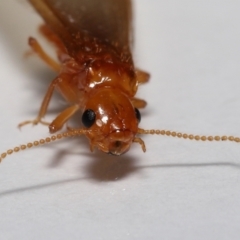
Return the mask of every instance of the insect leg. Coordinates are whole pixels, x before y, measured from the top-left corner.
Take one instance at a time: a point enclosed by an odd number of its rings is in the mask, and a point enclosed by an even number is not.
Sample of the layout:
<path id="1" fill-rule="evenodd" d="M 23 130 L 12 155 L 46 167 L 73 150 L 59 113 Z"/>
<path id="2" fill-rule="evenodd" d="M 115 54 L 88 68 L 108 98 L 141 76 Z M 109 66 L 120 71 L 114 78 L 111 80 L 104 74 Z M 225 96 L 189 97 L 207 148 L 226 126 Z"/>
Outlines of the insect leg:
<path id="1" fill-rule="evenodd" d="M 63 45 L 61 40 L 59 38 L 48 26 L 43 24 L 43 25 L 40 26 L 39 30 L 42 35 L 50 42 L 53 43 L 58 50 L 63 53 L 66 52 L 65 46 Z"/>
<path id="2" fill-rule="evenodd" d="M 54 70 L 57 72 L 61 71 L 60 70 L 60 64 L 58 63 L 53 59 L 46 53 L 38 42 L 35 38 L 30 37 L 29 40 L 29 44 L 35 53 L 37 53 L 40 58 L 48 65 Z"/>
<path id="3" fill-rule="evenodd" d="M 59 81 L 61 81 L 63 80 L 59 77 L 58 77 L 53 80 L 48 88 L 48 89 L 42 102 L 37 118 L 33 120 L 27 121 L 25 121 L 19 124 L 18 127 L 20 128 L 25 125 L 29 124 L 38 125 L 36 124 L 41 123 L 45 125 L 49 125 L 50 124 L 46 122 L 41 120 L 45 115 L 51 98 L 56 86 L 58 85 Z"/>
<path id="4" fill-rule="evenodd" d="M 150 77 L 150 74 L 139 69 L 135 69 L 137 70 L 135 71 L 138 83 L 142 84 L 148 82 Z"/>
<path id="5" fill-rule="evenodd" d="M 149 81 L 150 75 L 146 72 L 143 71 L 139 69 L 138 70 L 137 68 L 135 72 L 138 83 L 141 84 L 145 83 Z M 139 108 L 144 108 L 146 105 L 147 104 L 145 100 L 140 99 L 136 98 L 132 98 L 131 101 L 134 106 L 134 107 Z"/>
<path id="6" fill-rule="evenodd" d="M 147 104 L 148 103 L 144 100 L 136 98 L 132 98 L 131 101 L 134 107 L 139 108 L 144 108 Z"/>
<path id="7" fill-rule="evenodd" d="M 50 133 L 54 133 L 60 130 L 67 121 L 79 110 L 79 105 L 72 105 L 60 113 L 49 126 L 49 129 Z"/>

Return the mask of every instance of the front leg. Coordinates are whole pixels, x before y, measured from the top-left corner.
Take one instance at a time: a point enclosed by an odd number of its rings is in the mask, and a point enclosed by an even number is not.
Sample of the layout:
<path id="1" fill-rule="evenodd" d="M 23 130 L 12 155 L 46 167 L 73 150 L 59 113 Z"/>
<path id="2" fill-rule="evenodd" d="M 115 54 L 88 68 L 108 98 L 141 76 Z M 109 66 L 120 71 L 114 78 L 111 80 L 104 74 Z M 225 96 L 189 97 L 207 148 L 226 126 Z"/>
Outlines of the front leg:
<path id="1" fill-rule="evenodd" d="M 49 129 L 50 133 L 54 133 L 60 130 L 67 121 L 79 110 L 79 105 L 74 105 L 72 106 L 71 106 L 60 113 L 49 126 Z"/>
<path id="2" fill-rule="evenodd" d="M 58 85 L 62 80 L 59 75 L 57 78 L 53 80 L 48 88 L 48 89 L 42 102 L 39 112 L 37 116 L 34 120 L 31 120 L 25 121 L 19 124 L 18 127 L 20 128 L 25 125 L 29 124 L 38 125 L 36 124 L 41 123 L 45 125 L 49 125 L 50 124 L 42 120 L 42 119 L 45 115 L 49 105 L 49 103 L 52 97 L 53 92 Z"/>

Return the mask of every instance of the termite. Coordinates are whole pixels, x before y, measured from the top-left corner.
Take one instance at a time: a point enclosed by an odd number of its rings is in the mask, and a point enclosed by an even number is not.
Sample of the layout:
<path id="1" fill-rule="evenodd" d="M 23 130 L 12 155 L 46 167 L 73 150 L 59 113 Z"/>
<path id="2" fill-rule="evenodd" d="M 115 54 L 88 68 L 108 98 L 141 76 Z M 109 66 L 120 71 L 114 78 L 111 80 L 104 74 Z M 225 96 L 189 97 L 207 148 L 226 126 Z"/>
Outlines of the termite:
<path id="1" fill-rule="evenodd" d="M 146 151 L 144 142 L 138 135 L 145 134 L 154 134 L 171 136 L 185 139 L 207 141 L 231 141 L 240 142 L 239 138 L 231 136 L 203 136 L 164 130 L 147 130 L 139 128 L 141 117 L 138 109 L 146 107 L 146 102 L 135 97 L 139 85 L 148 82 L 149 74 L 134 67 L 131 51 L 131 0 L 29 0 L 45 21 L 45 24 L 40 29 L 44 36 L 56 46 L 59 63 L 52 59 L 43 49 L 36 39 L 29 37 L 29 44 L 34 52 L 48 65 L 58 73 L 57 77 L 52 81 L 46 93 L 37 116 L 34 120 L 24 122 L 18 125 L 21 127 L 27 124 L 43 124 L 48 125 L 50 133 L 55 133 L 61 130 L 77 111 L 82 111 L 82 117 L 79 121 L 83 126 L 76 129 L 68 128 L 66 132 L 61 133 L 11 149 L 1 154 L 0 161 L 8 155 L 19 151 L 70 136 L 84 135 L 88 138 L 91 151 L 95 148 L 112 155 L 121 155 L 127 152 L 133 143 L 139 143 L 143 151 Z M 50 100 L 54 91 L 59 91 L 70 106 L 63 111 L 50 123 L 44 122 L 43 119 L 47 111 Z"/>

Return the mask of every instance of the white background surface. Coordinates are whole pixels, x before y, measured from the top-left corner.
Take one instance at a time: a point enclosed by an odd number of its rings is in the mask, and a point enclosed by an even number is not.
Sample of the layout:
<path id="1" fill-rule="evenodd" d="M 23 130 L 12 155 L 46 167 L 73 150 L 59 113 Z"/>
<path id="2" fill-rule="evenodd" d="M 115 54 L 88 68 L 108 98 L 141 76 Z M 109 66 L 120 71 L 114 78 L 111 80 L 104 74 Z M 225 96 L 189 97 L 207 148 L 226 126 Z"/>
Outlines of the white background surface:
<path id="1" fill-rule="evenodd" d="M 143 136 L 148 151 L 143 153 L 138 145 L 134 145 L 129 153 L 121 157 L 112 157 L 98 152 L 90 153 L 87 142 L 84 138 L 71 139 L 19 153 L 6 158 L 0 166 L 0 239 L 109 239 L 113 240 L 132 239 L 206 239 L 240 239 L 240 145 L 235 143 L 203 143 L 159 136 Z M 142 113 L 141 127 L 167 129 L 199 134 L 215 134 L 240 135 L 240 6 L 240 1 L 208 0 L 183 0 L 159 1 L 136 0 L 135 5 L 135 44 L 134 55 L 136 65 L 151 73 L 151 81 L 140 88 L 138 96 L 148 101 L 148 106 Z M 1 0 L 0 5 L 0 73 L 1 89 L 0 146 L 1 152 L 22 143 L 48 136 L 48 129 L 43 126 L 26 126 L 20 132 L 16 127 L 19 122 L 36 116 L 41 101 L 48 85 L 54 74 L 37 57 L 23 58 L 24 53 L 28 50 L 27 41 L 28 36 L 35 36 L 45 45 L 45 41 L 37 33 L 36 28 L 41 20 L 26 2 L 21 0 Z M 53 119 L 62 103 L 60 98 L 56 98 L 47 119 Z"/>

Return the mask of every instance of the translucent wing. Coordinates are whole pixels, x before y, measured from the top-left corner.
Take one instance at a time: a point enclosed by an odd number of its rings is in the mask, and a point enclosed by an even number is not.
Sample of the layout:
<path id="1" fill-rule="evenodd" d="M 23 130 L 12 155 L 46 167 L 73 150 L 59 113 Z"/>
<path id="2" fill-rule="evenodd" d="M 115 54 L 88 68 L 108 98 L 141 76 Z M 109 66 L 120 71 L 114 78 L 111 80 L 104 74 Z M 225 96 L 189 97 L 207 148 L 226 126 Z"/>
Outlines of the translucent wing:
<path id="1" fill-rule="evenodd" d="M 41 15 L 52 30 L 60 37 L 67 49 L 71 52 L 78 46 L 78 42 L 82 41 L 83 37 L 89 36 L 91 38 L 95 38 L 104 43 L 113 45 L 116 47 L 128 49 L 129 48 L 131 15 L 131 0 L 29 0 Z"/>

